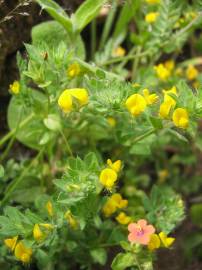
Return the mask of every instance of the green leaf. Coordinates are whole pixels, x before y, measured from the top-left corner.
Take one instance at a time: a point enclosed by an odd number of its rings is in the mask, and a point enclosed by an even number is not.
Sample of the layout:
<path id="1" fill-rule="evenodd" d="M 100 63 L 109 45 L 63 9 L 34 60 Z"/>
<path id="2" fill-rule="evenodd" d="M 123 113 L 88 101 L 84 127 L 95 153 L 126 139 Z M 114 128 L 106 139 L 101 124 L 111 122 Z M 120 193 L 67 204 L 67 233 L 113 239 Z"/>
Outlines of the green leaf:
<path id="1" fill-rule="evenodd" d="M 104 248 L 96 248 L 98 249 L 94 249 L 90 251 L 90 253 L 95 263 L 98 263 L 102 265 L 106 265 L 105 264 L 107 260 L 107 254 Z"/>
<path id="2" fill-rule="evenodd" d="M 152 126 L 156 129 L 162 129 L 163 128 L 162 119 L 160 118 L 155 117 L 151 116 L 150 115 L 150 120 L 152 124 Z"/>
<path id="3" fill-rule="evenodd" d="M 81 32 L 85 26 L 89 23 L 96 17 L 99 12 L 99 11 L 103 5 L 106 1 L 107 0 L 86 0 L 78 9 L 74 15 L 73 19 L 75 31 L 77 32 Z"/>
<path id="4" fill-rule="evenodd" d="M 1 164 L 0 166 L 0 178 L 3 178 L 4 176 L 4 168 Z"/>
<path id="5" fill-rule="evenodd" d="M 49 130 L 53 131 L 57 131 L 61 130 L 62 126 L 61 125 L 60 117 L 58 115 L 54 114 L 49 114 L 47 118 L 45 118 L 43 122 L 44 122 L 44 124 Z"/>
<path id="6" fill-rule="evenodd" d="M 63 25 L 66 30 L 70 33 L 72 33 L 73 29 L 73 28 L 71 20 L 65 12 L 57 3 L 52 0 L 36 0 L 41 7 L 47 11 L 50 15 L 52 17 L 61 24 Z"/>
<path id="7" fill-rule="evenodd" d="M 19 100 L 14 96 L 13 96 L 10 102 L 8 109 L 7 116 L 9 128 L 12 130 L 18 128 L 16 127 L 20 127 L 17 130 L 16 137 L 20 142 L 30 147 L 35 149 L 39 149 L 40 147 L 39 142 L 43 135 L 46 130 L 44 125 L 42 121 L 39 117 L 38 115 L 34 115 L 32 106 L 25 106 L 25 104 L 19 102 Z M 43 94 L 37 91 L 33 91 L 32 95 L 36 101 L 43 102 L 44 106 L 46 105 L 47 99 Z M 26 122 L 27 118 L 29 121 Z"/>
<path id="8" fill-rule="evenodd" d="M 193 204 L 195 205 L 191 206 L 190 211 L 191 218 L 193 223 L 198 226 L 202 227 L 202 203 L 197 203 L 199 204 Z"/>
<path id="9" fill-rule="evenodd" d="M 128 267 L 135 265 L 135 259 L 134 257 L 135 255 L 131 253 L 119 253 L 114 259 L 111 266 L 113 270 L 123 270 L 127 268 Z"/>

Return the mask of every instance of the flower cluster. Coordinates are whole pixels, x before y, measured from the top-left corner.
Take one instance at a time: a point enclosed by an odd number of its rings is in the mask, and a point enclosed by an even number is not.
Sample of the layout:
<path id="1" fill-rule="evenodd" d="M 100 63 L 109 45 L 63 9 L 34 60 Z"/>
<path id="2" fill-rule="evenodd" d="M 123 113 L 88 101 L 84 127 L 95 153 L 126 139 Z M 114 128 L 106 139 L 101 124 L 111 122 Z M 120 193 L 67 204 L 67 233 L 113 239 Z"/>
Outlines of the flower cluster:
<path id="1" fill-rule="evenodd" d="M 141 219 L 136 223 L 129 223 L 128 228 L 129 232 L 128 239 L 132 244 L 137 243 L 135 244 L 147 245 L 150 251 L 151 250 L 152 251 L 161 247 L 169 248 L 173 243 L 175 239 L 176 238 L 169 237 L 163 232 L 158 233 L 160 234 L 155 234 L 156 229 L 155 229 L 153 225 L 147 224 L 147 220 Z"/>
<path id="2" fill-rule="evenodd" d="M 5 245 L 13 252 L 14 252 L 15 257 L 19 260 L 24 263 L 29 263 L 31 260 L 32 253 L 32 249 L 27 247 L 22 240 L 18 242 L 18 236 L 16 236 L 12 238 L 8 238 L 4 240 Z"/>
<path id="3" fill-rule="evenodd" d="M 103 207 L 103 209 L 102 210 L 105 216 L 108 217 L 115 213 L 117 210 L 118 209 L 122 209 L 126 207 L 127 207 L 128 203 L 128 200 L 122 198 L 121 194 L 117 193 L 116 193 L 111 196 L 111 197 L 107 199 L 107 201 Z"/>

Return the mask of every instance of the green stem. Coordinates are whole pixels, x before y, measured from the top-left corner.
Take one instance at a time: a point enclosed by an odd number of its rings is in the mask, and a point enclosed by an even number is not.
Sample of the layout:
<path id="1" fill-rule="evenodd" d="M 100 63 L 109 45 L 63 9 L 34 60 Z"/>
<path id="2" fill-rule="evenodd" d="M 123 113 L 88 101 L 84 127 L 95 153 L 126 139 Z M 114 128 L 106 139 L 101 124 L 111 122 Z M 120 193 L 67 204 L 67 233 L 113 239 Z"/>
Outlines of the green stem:
<path id="1" fill-rule="evenodd" d="M 96 19 L 94 19 L 91 24 L 91 58 L 93 61 L 96 49 L 96 39 L 97 41 L 96 34 Z"/>
<path id="2" fill-rule="evenodd" d="M 13 192 L 21 182 L 24 178 L 24 176 L 28 173 L 35 162 L 39 159 L 42 154 L 44 150 L 44 148 L 42 148 L 38 153 L 34 159 L 30 162 L 29 166 L 25 167 L 20 176 L 17 178 L 9 185 L 8 186 L 5 192 L 5 195 L 1 202 L 1 205 L 6 203 Z"/>
<path id="3" fill-rule="evenodd" d="M 135 138 L 132 142 L 132 143 L 136 143 L 140 141 L 154 133 L 155 133 L 156 129 L 153 128 L 151 129 L 142 135 L 139 136 Z"/>
<path id="4" fill-rule="evenodd" d="M 73 154 L 70 146 L 67 140 L 65 135 L 61 129 L 60 132 L 60 133 L 63 138 L 64 141 L 67 149 L 67 152 L 69 152 L 70 156 L 73 157 Z"/>
<path id="5" fill-rule="evenodd" d="M 117 0 L 113 1 L 111 8 L 106 20 L 102 34 L 100 42 L 99 51 L 101 51 L 104 46 L 107 39 L 109 35 L 112 25 L 116 12 L 117 8 L 117 1 L 115 1 Z"/>
<path id="6" fill-rule="evenodd" d="M 25 125 L 33 118 L 34 114 L 33 112 L 32 114 L 31 114 L 20 123 L 19 126 L 13 129 L 4 136 L 0 141 L 0 146 L 1 146 L 8 140 L 16 133 L 17 128 L 21 128 Z"/>
<path id="7" fill-rule="evenodd" d="M 102 66 L 110 65 L 112 64 L 126 60 L 128 61 L 129 60 L 133 59 L 137 57 L 140 57 L 145 56 L 150 54 L 152 52 L 149 50 L 146 51 L 139 54 L 129 55 L 121 57 L 117 57 L 113 59 L 108 60 L 108 61 L 101 63 Z"/>
<path id="8" fill-rule="evenodd" d="M 132 80 L 134 80 L 136 73 L 139 61 L 140 58 L 138 57 L 137 56 L 134 60 L 133 64 L 132 73 L 131 78 L 132 76 Z M 139 55 L 141 51 L 141 47 L 139 45 L 137 48 L 137 55 Z"/>

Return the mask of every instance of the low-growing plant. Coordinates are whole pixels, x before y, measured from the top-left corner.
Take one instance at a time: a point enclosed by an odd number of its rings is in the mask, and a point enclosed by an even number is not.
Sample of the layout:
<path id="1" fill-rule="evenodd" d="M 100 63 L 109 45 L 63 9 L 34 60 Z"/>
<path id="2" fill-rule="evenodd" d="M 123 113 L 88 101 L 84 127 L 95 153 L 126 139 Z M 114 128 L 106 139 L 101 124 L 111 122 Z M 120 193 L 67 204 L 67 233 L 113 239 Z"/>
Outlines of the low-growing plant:
<path id="1" fill-rule="evenodd" d="M 38 269 L 93 269 L 99 265 L 103 267 L 110 262 L 112 270 L 133 269 L 153 269 L 157 248 L 171 248 L 174 241 L 173 232 L 185 217 L 185 207 L 181 196 L 177 194 L 176 190 L 186 194 L 197 189 L 202 184 L 199 179 L 194 182 L 196 186 L 184 183 L 182 188 L 182 180 L 187 177 L 187 173 L 182 174 L 177 165 L 193 164 L 195 160 L 185 158 L 184 152 L 190 157 L 194 147 L 200 149 L 198 121 L 202 116 L 202 95 L 198 85 L 201 81 L 201 75 L 194 65 L 199 62 L 199 58 L 175 62 L 179 52 L 192 33 L 201 25 L 201 13 L 197 10 L 200 0 L 192 5 L 182 1 L 161 0 L 127 1 L 122 5 L 117 1 L 85 0 L 71 17 L 54 0 L 36 0 L 51 15 L 54 21 L 44 22 L 32 28 L 32 44 L 25 44 L 26 57 L 17 53 L 17 62 L 19 70 L 19 80 L 12 83 L 9 90 L 12 95 L 8 108 L 7 118 L 10 131 L 0 140 L 0 146 L 3 150 L 0 159 L 1 198 L 0 235 L 3 244 L 0 248 L 1 255 L 0 264 L 3 269 L 22 269 L 22 265 L 36 265 Z M 100 39 L 96 35 L 96 18 L 103 6 L 111 5 Z M 91 23 L 91 53 L 81 36 L 81 31 Z M 22 154 L 16 148 L 16 156 L 10 155 L 15 139 L 30 150 Z M 169 157 L 167 147 L 175 147 L 178 152 Z M 137 29 L 128 33 L 129 25 Z M 127 50 L 121 47 L 122 43 L 128 46 Z M 194 219 L 199 220 L 193 210 Z M 161 57 L 166 54 L 165 61 Z"/>

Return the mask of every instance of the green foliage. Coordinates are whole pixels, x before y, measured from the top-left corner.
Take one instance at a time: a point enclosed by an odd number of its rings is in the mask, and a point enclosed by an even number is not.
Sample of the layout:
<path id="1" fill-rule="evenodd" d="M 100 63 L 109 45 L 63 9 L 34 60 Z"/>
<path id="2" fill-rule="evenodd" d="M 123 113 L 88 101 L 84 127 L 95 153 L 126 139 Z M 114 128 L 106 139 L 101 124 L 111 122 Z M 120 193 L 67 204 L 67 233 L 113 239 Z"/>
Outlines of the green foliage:
<path id="1" fill-rule="evenodd" d="M 196 225 L 201 227 L 202 225 L 202 204 L 195 204 L 191 206 L 190 211 L 191 218 L 193 223 Z"/>
<path id="2" fill-rule="evenodd" d="M 183 220 L 184 216 L 184 207 L 183 202 L 179 195 L 175 194 L 175 192 L 171 189 L 172 188 L 160 186 L 162 187 L 153 186 L 149 199 L 146 195 L 143 201 L 145 209 L 148 212 L 147 215 L 148 220 L 153 224 L 155 224 L 156 228 L 160 231 L 163 231 L 168 234 L 169 233 Z"/>

